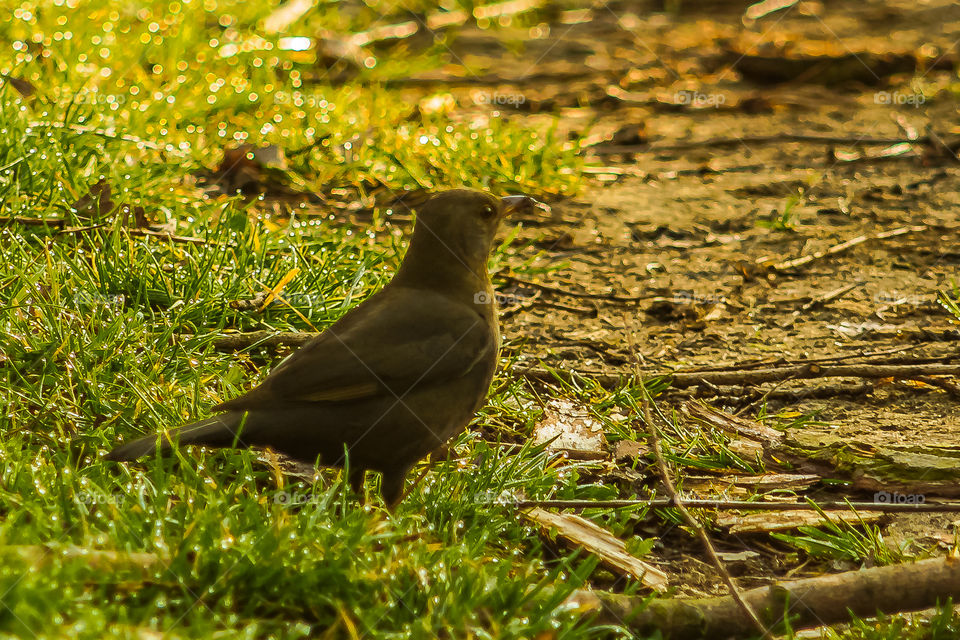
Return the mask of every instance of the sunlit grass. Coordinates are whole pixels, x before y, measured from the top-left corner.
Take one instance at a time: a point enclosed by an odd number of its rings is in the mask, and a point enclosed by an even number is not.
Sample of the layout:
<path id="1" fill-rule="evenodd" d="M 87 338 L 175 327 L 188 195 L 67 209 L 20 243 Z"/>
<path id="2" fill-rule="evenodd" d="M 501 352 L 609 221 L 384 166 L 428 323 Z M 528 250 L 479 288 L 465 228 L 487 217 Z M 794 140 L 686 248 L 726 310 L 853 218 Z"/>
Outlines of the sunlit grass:
<path id="1" fill-rule="evenodd" d="M 171 161 L 183 169 L 213 168 L 225 145 L 275 145 L 289 152 L 315 146 L 290 163 L 308 187 L 318 190 L 331 183 L 381 183 L 397 189 L 469 186 L 508 190 L 525 189 L 550 193 L 570 191 L 577 185 L 575 144 L 554 140 L 549 130 L 533 130 L 505 120 L 497 110 L 473 110 L 467 116 L 417 111 L 409 90 L 386 88 L 389 83 L 444 62 L 449 53 L 442 39 L 417 53 L 400 44 L 397 50 L 370 55 L 371 69 L 361 65 L 347 80 L 335 82 L 313 48 L 296 52 L 280 41 L 291 33 L 262 34 L 264 20 L 275 7 L 274 3 L 210 2 L 160 2 L 92 8 L 83 3 L 60 3 L 33 9 L 27 3 L 13 11 L 17 18 L 0 27 L 14 53 L 0 71 L 32 86 L 33 96 L 20 98 L 12 81 L 4 82 L 7 100 L 19 107 L 16 117 L 19 121 L 94 128 L 103 134 L 97 153 L 121 175 L 141 173 L 129 168 Z M 323 3 L 291 27 L 316 46 L 324 29 L 346 34 L 378 22 L 377 6 L 357 14 L 332 3 Z M 26 146 L 41 145 L 50 128 L 36 125 L 26 133 Z M 79 175 L 90 180 L 97 168 L 80 162 Z M 453 99 L 442 94 L 433 98 L 420 92 L 426 102 L 442 104 Z M 120 185 L 143 193 L 143 185 L 121 181 Z M 113 144 L 121 136 L 144 141 Z M 396 19 L 410 15 L 400 10 Z M 475 107 L 466 96 L 460 100 Z"/>
<path id="2" fill-rule="evenodd" d="M 541 633 L 586 634 L 560 604 L 592 571 L 594 560 L 548 551 L 511 509 L 489 501 L 490 495 L 576 493 L 575 476 L 561 475 L 543 450 L 498 448 L 465 435 L 454 449 L 456 460 L 430 473 L 393 516 L 349 498 L 336 471 L 322 472 L 314 484 L 284 480 L 250 452 L 193 453 L 129 466 L 99 462 L 99 456 L 119 439 L 179 424 L 255 383 L 283 354 L 260 350 L 226 354 L 212 348 L 215 337 L 227 331 L 323 329 L 390 279 L 404 250 L 403 234 L 383 210 L 374 210 L 371 229 L 362 230 L 309 194 L 322 192 L 343 206 L 380 184 L 395 192 L 460 186 L 540 193 L 568 192 L 576 187 L 576 150 L 544 128 L 506 120 L 491 109 L 414 113 L 409 93 L 388 83 L 443 63 L 443 42 L 419 51 L 377 52 L 375 62 L 344 81 L 328 77 L 308 53 L 281 48 L 281 36 L 358 31 L 375 26 L 377 6 L 351 15 L 335 3 L 322 3 L 286 34 L 262 34 L 264 20 L 278 3 L 202 2 L 8 4 L 13 17 L 0 27 L 9 46 L 0 96 L 0 435 L 0 631 L 26 637 L 131 637 L 149 630 L 175 637 L 313 637 L 326 631 L 348 637 L 527 637 Z M 224 148 L 241 143 L 277 147 L 291 154 L 286 175 L 312 206 L 272 205 L 254 197 L 203 192 L 202 178 L 218 166 Z M 131 234 L 129 215 L 140 206 L 147 221 L 193 239 L 188 242 Z M 101 181 L 112 190 L 108 207 L 78 204 Z M 236 305 L 281 285 L 279 300 L 265 309 Z"/>

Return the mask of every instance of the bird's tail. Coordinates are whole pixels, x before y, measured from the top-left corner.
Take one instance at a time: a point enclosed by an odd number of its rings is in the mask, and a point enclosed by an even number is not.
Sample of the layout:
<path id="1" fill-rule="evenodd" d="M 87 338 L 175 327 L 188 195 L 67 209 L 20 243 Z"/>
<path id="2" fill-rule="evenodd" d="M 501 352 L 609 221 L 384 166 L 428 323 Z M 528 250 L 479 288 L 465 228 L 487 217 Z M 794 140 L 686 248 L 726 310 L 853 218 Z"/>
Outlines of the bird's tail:
<path id="1" fill-rule="evenodd" d="M 175 445 L 200 444 L 215 447 L 227 447 L 237 442 L 238 446 L 243 446 L 242 441 L 238 436 L 244 412 L 229 412 L 170 430 L 144 437 L 118 447 L 109 452 L 103 459 L 113 461 L 130 461 L 155 452 L 159 449 L 160 454 L 167 454 Z"/>

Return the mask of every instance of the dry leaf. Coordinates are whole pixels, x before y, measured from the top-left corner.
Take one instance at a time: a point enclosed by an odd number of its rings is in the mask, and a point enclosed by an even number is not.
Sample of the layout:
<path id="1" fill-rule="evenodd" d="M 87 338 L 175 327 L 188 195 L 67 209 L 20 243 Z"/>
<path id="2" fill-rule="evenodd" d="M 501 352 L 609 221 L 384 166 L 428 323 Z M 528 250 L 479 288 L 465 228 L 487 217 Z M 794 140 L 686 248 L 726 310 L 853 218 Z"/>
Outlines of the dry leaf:
<path id="1" fill-rule="evenodd" d="M 574 547 L 583 548 L 600 558 L 605 567 L 617 573 L 629 576 L 641 581 L 644 585 L 654 590 L 661 591 L 667 589 L 667 577 L 665 573 L 630 554 L 626 550 L 625 543 L 594 523 L 579 516 L 568 514 L 550 512 L 540 508 L 535 508 L 523 514 L 525 518 L 537 524 L 544 530 L 548 532 L 556 530 L 558 536 Z"/>
<path id="2" fill-rule="evenodd" d="M 817 511 L 801 510 L 774 512 L 767 511 L 742 515 L 732 513 L 720 514 L 716 520 L 716 525 L 728 528 L 730 533 L 767 533 L 777 531 L 796 529 L 801 526 L 816 526 L 821 524 L 824 518 Z M 855 525 L 864 522 L 876 522 L 884 516 L 882 512 L 869 511 L 851 512 L 830 513 L 829 518 L 835 522 L 840 521 Z"/>
<path id="3" fill-rule="evenodd" d="M 16 90 L 21 96 L 29 98 L 34 96 L 36 93 L 36 89 L 33 84 L 25 80 L 4 74 L 0 74 L 0 76 Z"/>
<path id="4" fill-rule="evenodd" d="M 602 456 L 605 439 L 602 424 L 592 416 L 587 408 L 566 399 L 553 399 L 547 404 L 542 418 L 534 428 L 533 438 L 534 444 L 548 443 L 547 449 L 575 452 L 586 452 Z"/>
<path id="5" fill-rule="evenodd" d="M 614 459 L 618 461 L 625 460 L 631 461 L 645 455 L 651 451 L 647 444 L 633 440 L 622 440 L 617 442 L 614 448 L 613 455 Z"/>

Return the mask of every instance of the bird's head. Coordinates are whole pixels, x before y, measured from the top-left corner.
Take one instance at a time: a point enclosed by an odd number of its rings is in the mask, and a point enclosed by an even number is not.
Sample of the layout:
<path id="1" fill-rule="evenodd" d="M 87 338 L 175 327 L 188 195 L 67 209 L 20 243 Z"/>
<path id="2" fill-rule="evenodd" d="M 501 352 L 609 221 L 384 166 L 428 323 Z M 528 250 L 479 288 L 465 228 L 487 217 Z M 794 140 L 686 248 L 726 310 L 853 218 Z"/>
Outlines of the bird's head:
<path id="1" fill-rule="evenodd" d="M 435 195 L 422 205 L 418 211 L 414 234 L 404 264 L 412 263 L 424 277 L 426 268 L 454 272 L 463 270 L 485 279 L 487 259 L 493 247 L 495 237 L 500 221 L 516 211 L 531 210 L 538 204 L 534 199 L 526 196 L 510 196 L 498 198 L 484 192 L 458 188 Z"/>

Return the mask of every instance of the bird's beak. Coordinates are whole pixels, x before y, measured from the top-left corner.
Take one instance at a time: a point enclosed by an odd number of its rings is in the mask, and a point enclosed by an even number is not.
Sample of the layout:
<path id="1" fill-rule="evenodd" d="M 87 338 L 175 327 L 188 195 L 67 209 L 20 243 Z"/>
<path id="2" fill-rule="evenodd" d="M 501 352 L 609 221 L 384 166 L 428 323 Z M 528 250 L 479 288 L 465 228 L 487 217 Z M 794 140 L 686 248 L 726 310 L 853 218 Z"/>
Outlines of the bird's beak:
<path id="1" fill-rule="evenodd" d="M 523 195 L 512 195 L 502 198 L 502 208 L 503 216 L 506 217 L 518 212 L 528 213 L 539 206 L 543 206 L 536 199 Z"/>

